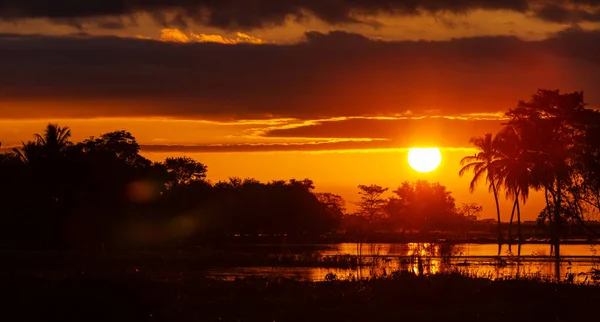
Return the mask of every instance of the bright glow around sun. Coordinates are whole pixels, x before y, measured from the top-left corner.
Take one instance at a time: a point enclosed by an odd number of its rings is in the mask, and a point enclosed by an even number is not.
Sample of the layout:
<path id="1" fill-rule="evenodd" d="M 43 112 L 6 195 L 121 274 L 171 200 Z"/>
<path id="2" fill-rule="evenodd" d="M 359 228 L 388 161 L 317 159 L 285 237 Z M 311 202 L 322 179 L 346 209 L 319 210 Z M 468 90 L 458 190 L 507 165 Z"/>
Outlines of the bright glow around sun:
<path id="1" fill-rule="evenodd" d="M 433 171 L 438 168 L 441 162 L 442 158 L 439 148 L 410 148 L 408 155 L 408 162 L 411 167 L 415 170 L 419 172 L 429 172 Z"/>

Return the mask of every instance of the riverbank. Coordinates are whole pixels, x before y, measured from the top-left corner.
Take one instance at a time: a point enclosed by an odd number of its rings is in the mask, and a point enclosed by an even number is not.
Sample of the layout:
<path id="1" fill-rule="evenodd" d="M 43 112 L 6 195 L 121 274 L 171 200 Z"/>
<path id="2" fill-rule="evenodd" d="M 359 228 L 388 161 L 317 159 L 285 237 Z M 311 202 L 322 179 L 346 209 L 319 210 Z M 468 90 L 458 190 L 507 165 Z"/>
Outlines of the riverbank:
<path id="1" fill-rule="evenodd" d="M 347 281 L 311 282 L 279 278 L 255 278 L 227 281 L 181 276 L 177 279 L 155 279 L 140 273 L 109 277 L 89 277 L 84 274 L 57 280 L 29 278 L 2 278 L 3 291 L 0 302 L 6 305 L 3 314 L 7 321 L 210 321 L 383 321 L 396 320 L 419 321 L 575 321 L 590 320 L 597 316 L 597 309 L 588 303 L 600 302 L 600 288 L 595 286 L 555 284 L 539 280 L 499 280 L 475 279 L 453 274 L 443 274 L 420 276 L 404 272 L 395 273 L 388 277 L 361 281 Z"/>

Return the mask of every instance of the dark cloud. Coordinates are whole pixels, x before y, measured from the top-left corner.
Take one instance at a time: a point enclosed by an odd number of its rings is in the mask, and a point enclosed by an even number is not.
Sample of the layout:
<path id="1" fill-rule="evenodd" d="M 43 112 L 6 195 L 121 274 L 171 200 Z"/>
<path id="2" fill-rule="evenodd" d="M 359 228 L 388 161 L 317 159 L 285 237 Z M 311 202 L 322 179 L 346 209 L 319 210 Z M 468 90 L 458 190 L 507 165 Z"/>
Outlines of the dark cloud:
<path id="1" fill-rule="evenodd" d="M 532 14 L 542 19 L 554 22 L 598 21 L 600 14 L 600 1 L 596 0 L 285 0 L 226 0 L 222 1 L 204 0 L 59 0 L 52 1 L 42 0 L 0 0 L 0 19 L 14 19 L 35 17 L 42 18 L 49 18 L 56 22 L 72 19 L 91 18 L 103 16 L 131 16 L 143 12 L 149 13 L 160 25 L 174 27 L 185 27 L 192 23 L 228 29 L 250 29 L 284 24 L 287 19 L 303 20 L 308 16 L 314 16 L 330 24 L 347 23 L 366 23 L 376 26 L 379 22 L 362 20 L 359 15 L 385 13 L 401 16 L 408 15 L 448 13 L 463 13 L 478 9 L 499 9 Z M 451 27 L 454 23 L 449 20 L 445 22 Z M 170 16 L 164 15 L 168 11 Z"/>
<path id="2" fill-rule="evenodd" d="M 9 19 L 30 17 L 69 18 L 92 17 L 110 15 L 130 15 L 141 12 L 158 13 L 168 10 L 174 12 L 178 18 L 173 21 L 180 24 L 186 20 L 223 28 L 252 28 L 283 24 L 287 18 L 303 19 L 308 15 L 315 16 L 328 23 L 361 22 L 356 14 L 374 14 L 382 12 L 400 15 L 416 15 L 424 13 L 437 13 L 441 12 L 462 13 L 477 9 L 500 9 L 524 12 L 528 10 L 532 3 L 537 4 L 539 0 L 285 0 L 225 0 L 221 1 L 207 0 L 58 0 L 51 1 L 43 0 L 0 0 L 0 17 Z M 554 0 L 558 4 L 582 1 L 576 0 L 566 1 Z M 586 3 L 597 4 L 597 1 L 587 0 Z M 163 23 L 169 22 L 163 18 Z"/>
<path id="3" fill-rule="evenodd" d="M 369 40 L 359 35 L 337 32 L 328 34 L 308 33 L 306 42 L 292 45 L 229 45 L 200 43 L 184 44 L 112 37 L 67 37 L 0 35 L 0 115 L 5 118 L 30 117 L 164 116 L 169 117 L 236 118 L 288 117 L 309 118 L 356 115 L 388 115 L 410 111 L 415 115 L 453 115 L 463 113 L 505 111 L 540 88 L 559 88 L 565 91 L 584 90 L 590 104 L 600 107 L 600 33 L 571 30 L 542 41 L 524 41 L 511 37 L 485 37 L 436 41 L 411 41 L 389 42 Z"/>
<path id="4" fill-rule="evenodd" d="M 535 11 L 536 16 L 544 20 L 559 23 L 576 23 L 586 21 L 596 22 L 600 20 L 600 8 L 589 8 L 583 9 L 580 7 L 565 7 L 558 4 L 549 4 L 543 6 Z"/>
<path id="5" fill-rule="evenodd" d="M 101 21 L 97 23 L 97 27 L 98 27 L 102 29 L 123 29 L 127 26 L 122 22 L 124 21 Z"/>
<path id="6" fill-rule="evenodd" d="M 376 118 L 371 120 L 366 118 L 319 121 L 311 121 L 312 125 L 290 128 L 275 129 L 266 132 L 263 136 L 275 139 L 294 138 L 304 138 L 308 142 L 260 144 L 191 145 L 148 145 L 143 147 L 146 152 L 232 152 L 261 151 L 312 151 L 354 149 L 369 149 L 396 148 L 417 146 L 465 147 L 474 133 L 497 133 L 500 129 L 503 121 L 498 119 L 484 119 L 472 117 L 459 119 L 455 118 L 426 117 L 424 118 L 389 119 Z M 318 141 L 323 139 L 328 137 L 328 141 Z"/>

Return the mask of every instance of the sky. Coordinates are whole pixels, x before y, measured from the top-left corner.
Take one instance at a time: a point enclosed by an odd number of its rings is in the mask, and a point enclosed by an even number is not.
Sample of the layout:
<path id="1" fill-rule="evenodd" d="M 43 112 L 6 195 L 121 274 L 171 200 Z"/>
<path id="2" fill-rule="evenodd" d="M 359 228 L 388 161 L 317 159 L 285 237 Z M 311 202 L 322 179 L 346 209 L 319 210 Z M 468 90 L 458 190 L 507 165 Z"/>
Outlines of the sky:
<path id="1" fill-rule="evenodd" d="M 168 156 L 188 155 L 208 165 L 208 178 L 213 182 L 236 176 L 267 180 L 308 177 L 314 180 L 318 191 L 333 191 L 352 203 L 358 200 L 358 184 L 379 184 L 393 189 L 406 180 L 422 179 L 441 182 L 451 190 L 458 203 L 478 202 L 484 206 L 483 218 L 495 218 L 494 201 L 483 182 L 473 194 L 468 191 L 469 177 L 458 177 L 460 158 L 474 153 L 468 141 L 471 137 L 499 131 L 506 112 L 540 88 L 583 92 L 590 107 L 600 107 L 600 0 L 235 0 L 84 0 L 0 0 L 0 139 L 5 149 L 17 146 L 52 121 L 71 128 L 76 141 L 113 130 L 126 129 L 136 135 L 145 156 L 158 162 Z M 441 147 L 443 159 L 440 169 L 424 175 L 413 171 L 406 162 L 408 147 Z M 534 219 L 544 205 L 540 194 L 533 194 L 523 211 L 525 219 Z M 512 204 L 502 196 L 503 219 L 507 221 Z"/>

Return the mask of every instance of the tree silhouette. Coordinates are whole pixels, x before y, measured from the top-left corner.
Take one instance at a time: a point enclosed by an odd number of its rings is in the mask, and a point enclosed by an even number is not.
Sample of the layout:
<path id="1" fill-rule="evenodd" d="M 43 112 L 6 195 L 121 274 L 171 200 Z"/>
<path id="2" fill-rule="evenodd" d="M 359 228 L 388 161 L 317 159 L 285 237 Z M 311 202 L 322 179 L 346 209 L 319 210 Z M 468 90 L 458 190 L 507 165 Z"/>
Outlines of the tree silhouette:
<path id="1" fill-rule="evenodd" d="M 167 184 L 168 187 L 172 187 L 184 185 L 188 185 L 194 182 L 203 180 L 206 178 L 207 168 L 204 164 L 200 163 L 189 157 L 179 157 L 177 158 L 167 158 L 164 163 L 167 171 L 172 177 Z"/>
<path id="2" fill-rule="evenodd" d="M 500 210 L 498 196 L 498 189 L 499 183 L 498 174 L 496 168 L 496 162 L 499 157 L 499 140 L 490 133 L 486 133 L 483 137 L 474 137 L 469 141 L 479 150 L 474 156 L 466 156 L 460 162 L 462 167 L 458 174 L 462 176 L 471 170 L 473 173 L 473 177 L 470 183 L 469 189 L 472 193 L 480 180 L 484 179 L 488 186 L 489 191 L 493 192 L 496 206 L 497 219 L 498 241 L 502 242 L 502 234 Z"/>
<path id="3" fill-rule="evenodd" d="M 345 202 L 343 198 L 336 194 L 326 192 L 324 193 L 314 193 L 319 202 L 324 205 L 326 209 L 333 217 L 337 217 L 341 218 L 345 214 L 346 210 Z"/>
<path id="4" fill-rule="evenodd" d="M 140 146 L 133 135 L 129 132 L 124 130 L 120 130 L 103 134 L 99 137 L 92 137 L 77 145 L 85 152 L 105 155 L 105 157 L 115 158 L 122 161 L 126 164 L 135 167 L 146 167 L 150 166 L 151 162 L 139 154 L 140 150 Z"/>
<path id="5" fill-rule="evenodd" d="M 67 127 L 61 127 L 57 124 L 48 124 L 42 135 L 36 133 L 35 136 L 37 144 L 43 146 L 47 151 L 55 153 L 60 152 L 72 144 L 70 141 L 71 135 L 71 130 Z"/>
<path id="6" fill-rule="evenodd" d="M 48 124 L 43 133 L 43 134 L 34 133 L 34 141 L 23 142 L 21 149 L 14 148 L 13 151 L 25 162 L 34 162 L 40 160 L 41 158 L 48 159 L 55 159 L 59 157 L 64 153 L 66 149 L 72 145 L 70 141 L 71 135 L 71 130 L 67 127 L 62 127 L 57 124 Z"/>
<path id="7" fill-rule="evenodd" d="M 527 102 L 520 101 L 516 109 L 512 109 L 506 114 L 510 119 L 508 124 L 516 129 L 520 135 L 527 151 L 531 151 L 530 156 L 532 166 L 531 171 L 531 185 L 538 189 L 543 187 L 547 196 L 547 206 L 551 211 L 550 221 L 553 243 L 558 244 L 560 238 L 563 209 L 566 198 L 565 193 L 572 184 L 573 175 L 572 160 L 577 154 L 575 147 L 577 146 L 578 126 L 575 121 L 577 115 L 584 111 L 585 105 L 581 91 L 562 95 L 559 91 L 540 90 Z"/>
<path id="8" fill-rule="evenodd" d="M 382 208 L 386 202 L 382 195 L 389 189 L 381 186 L 372 184 L 368 186 L 366 185 L 359 185 L 358 188 L 360 189 L 359 194 L 361 198 L 357 205 L 361 208 L 359 209 L 360 214 L 368 218 L 370 224 L 374 224 L 373 223 L 374 218 L 382 213 Z"/>
<path id="9" fill-rule="evenodd" d="M 520 228 L 520 204 L 527 201 L 530 189 L 543 190 L 547 206 L 539 215 L 540 222 L 548 221 L 550 225 L 552 243 L 558 246 L 562 233 L 562 225 L 568 222 L 577 222 L 596 236 L 600 236 L 585 224 L 584 214 L 589 207 L 600 209 L 600 145 L 600 111 L 586 108 L 582 92 L 576 92 L 563 94 L 556 90 L 540 90 L 526 102 L 522 101 L 513 109 L 505 114 L 509 119 L 495 139 L 489 133 L 485 137 L 472 140 L 479 149 L 481 153 L 462 159 L 461 175 L 472 169 L 475 174 L 470 188 L 485 174 L 496 199 L 498 188 L 504 188 L 507 198 L 514 200 L 509 229 L 509 238 L 511 238 L 512 222 L 516 211 L 519 240 L 522 240 Z"/>
<path id="10" fill-rule="evenodd" d="M 409 182 L 405 182 L 394 191 L 395 196 L 389 199 L 385 208 L 390 216 L 392 223 L 399 227 L 406 229 L 416 229 L 422 232 L 428 232 L 432 230 L 444 230 L 451 229 L 464 224 L 464 216 L 456 214 L 455 201 L 446 187 L 436 182 L 432 183 L 425 180 L 419 180 L 413 183 Z"/>
<path id="11" fill-rule="evenodd" d="M 513 208 L 510 219 L 509 226 L 509 241 L 512 241 L 512 225 L 514 216 L 516 211 L 517 217 L 517 231 L 519 243 L 522 241 L 521 226 L 521 214 L 519 197 L 525 205 L 529 195 L 529 188 L 531 184 L 531 179 L 532 158 L 516 128 L 507 124 L 498 135 L 499 141 L 499 155 L 496 161 L 496 169 L 500 186 L 505 190 L 507 198 L 514 200 Z"/>
<path id="12" fill-rule="evenodd" d="M 466 218 L 472 221 L 476 221 L 480 213 L 483 212 L 483 206 L 480 205 L 476 203 L 462 203 L 460 207 L 458 207 L 457 212 L 459 213 Z"/>

